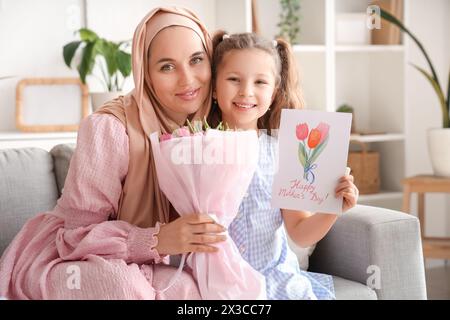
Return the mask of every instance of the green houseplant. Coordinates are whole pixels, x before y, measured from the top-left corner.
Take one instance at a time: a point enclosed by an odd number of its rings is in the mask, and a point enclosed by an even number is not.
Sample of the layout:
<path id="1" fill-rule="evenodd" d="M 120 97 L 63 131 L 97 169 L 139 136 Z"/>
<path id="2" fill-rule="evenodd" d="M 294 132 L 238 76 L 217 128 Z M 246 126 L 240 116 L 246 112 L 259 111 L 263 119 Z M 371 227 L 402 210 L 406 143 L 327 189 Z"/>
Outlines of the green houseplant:
<path id="1" fill-rule="evenodd" d="M 380 8 L 380 14 L 382 18 L 397 26 L 401 31 L 406 33 L 416 44 L 424 56 L 428 64 L 431 73 L 420 67 L 414 64 L 410 64 L 414 67 L 428 80 L 437 95 L 442 113 L 442 127 L 430 129 L 428 131 L 428 144 L 430 157 L 434 173 L 438 176 L 443 176 L 450 177 L 450 148 L 447 147 L 450 145 L 450 120 L 449 116 L 450 110 L 450 70 L 449 73 L 447 88 L 446 93 L 443 86 L 441 86 L 434 67 L 425 49 L 419 40 L 404 26 L 402 22 L 388 12 Z"/>
<path id="2" fill-rule="evenodd" d="M 113 42 L 99 37 L 96 33 L 89 29 L 83 28 L 77 31 L 81 40 L 70 42 L 63 47 L 63 56 L 66 65 L 70 68 L 74 57 L 79 48 L 81 51 L 81 59 L 77 69 L 81 80 L 84 84 L 88 75 L 93 75 L 94 66 L 97 65 L 101 72 L 101 80 L 107 91 L 122 91 L 124 79 L 131 74 L 131 54 L 125 51 L 129 45 L 129 41 Z"/>
<path id="3" fill-rule="evenodd" d="M 431 71 L 431 74 L 422 68 L 416 65 L 412 64 L 417 70 L 425 76 L 432 86 L 438 97 L 440 104 L 442 112 L 442 118 L 443 128 L 449 128 L 450 126 L 449 109 L 450 111 L 450 70 L 449 73 L 449 81 L 445 97 L 444 92 L 445 92 L 441 86 L 433 65 L 430 59 L 423 46 L 417 38 L 404 26 L 402 22 L 388 12 L 380 8 L 381 18 L 382 18 L 392 23 L 398 27 L 404 32 L 410 36 L 411 38 L 417 45 L 423 54 L 428 64 Z"/>
<path id="4" fill-rule="evenodd" d="M 107 101 L 116 97 L 122 93 L 124 83 L 126 79 L 131 73 L 131 54 L 126 51 L 130 45 L 130 41 L 113 42 L 100 37 L 93 31 L 86 28 L 82 28 L 76 32 L 80 35 L 80 40 L 70 42 L 63 46 L 63 56 L 65 63 L 69 68 L 76 67 L 81 81 L 85 84 L 88 76 L 96 77 L 102 84 L 106 92 L 95 93 L 91 93 L 92 105 L 94 110 Z M 78 51 L 80 58 L 76 66 L 71 66 Z"/>
<path id="5" fill-rule="evenodd" d="M 351 132 L 352 133 L 356 133 L 355 123 L 354 112 L 354 108 L 348 104 L 344 103 L 345 104 L 341 104 L 336 111 L 337 112 L 351 113 L 352 115 Z"/>
<path id="6" fill-rule="evenodd" d="M 277 36 L 285 39 L 291 43 L 291 44 L 295 44 L 299 42 L 300 26 L 299 27 L 300 15 L 300 0 L 280 0 L 281 10 L 280 16 L 280 20 L 277 26 L 279 29 L 279 33 Z"/>

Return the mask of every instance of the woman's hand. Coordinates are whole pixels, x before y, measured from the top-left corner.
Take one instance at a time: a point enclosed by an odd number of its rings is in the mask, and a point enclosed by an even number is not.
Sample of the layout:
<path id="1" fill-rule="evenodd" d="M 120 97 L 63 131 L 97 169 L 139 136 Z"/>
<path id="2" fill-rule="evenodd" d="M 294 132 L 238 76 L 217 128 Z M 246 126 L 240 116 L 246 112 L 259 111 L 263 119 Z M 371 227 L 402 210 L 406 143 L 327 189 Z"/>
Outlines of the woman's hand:
<path id="1" fill-rule="evenodd" d="M 169 223 L 160 226 L 160 230 L 158 236 L 158 243 L 155 248 L 159 254 L 173 255 L 191 252 L 215 252 L 219 249 L 211 245 L 226 240 L 226 236 L 218 234 L 224 232 L 226 229 L 222 226 L 216 223 L 211 217 L 206 214 L 190 214 L 181 217 Z"/>
<path id="2" fill-rule="evenodd" d="M 356 205 L 358 198 L 359 194 L 359 190 L 353 182 L 355 178 L 351 175 L 344 175 L 339 181 L 337 188 L 335 189 L 336 197 L 343 196 L 343 203 L 342 212 L 345 212 L 352 208 Z"/>

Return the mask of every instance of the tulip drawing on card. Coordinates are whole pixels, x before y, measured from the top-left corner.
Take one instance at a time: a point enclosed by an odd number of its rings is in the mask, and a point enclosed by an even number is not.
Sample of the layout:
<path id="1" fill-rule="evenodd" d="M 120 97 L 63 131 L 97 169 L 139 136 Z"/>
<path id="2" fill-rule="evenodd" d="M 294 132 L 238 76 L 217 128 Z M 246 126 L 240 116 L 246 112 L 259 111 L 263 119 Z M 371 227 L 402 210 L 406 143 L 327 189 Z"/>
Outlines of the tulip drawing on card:
<path id="1" fill-rule="evenodd" d="M 329 125 L 323 122 L 321 122 L 317 127 L 309 131 L 308 124 L 306 123 L 301 123 L 296 126 L 296 136 L 299 141 L 298 153 L 298 157 L 303 169 L 303 178 L 310 184 L 314 183 L 315 179 L 314 171 L 317 167 L 316 160 L 325 148 L 328 142 L 329 136 Z"/>

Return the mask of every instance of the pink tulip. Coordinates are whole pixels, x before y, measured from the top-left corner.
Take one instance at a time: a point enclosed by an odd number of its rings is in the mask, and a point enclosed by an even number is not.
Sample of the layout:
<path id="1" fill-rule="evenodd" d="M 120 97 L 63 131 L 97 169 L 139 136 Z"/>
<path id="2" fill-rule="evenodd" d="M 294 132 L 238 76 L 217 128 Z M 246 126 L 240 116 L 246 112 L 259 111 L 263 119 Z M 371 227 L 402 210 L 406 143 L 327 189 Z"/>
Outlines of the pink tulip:
<path id="1" fill-rule="evenodd" d="M 178 137 L 191 136 L 190 131 L 188 127 L 182 127 L 177 129 L 172 133 L 176 136 Z"/>
<path id="2" fill-rule="evenodd" d="M 296 126 L 296 135 L 298 139 L 299 140 L 303 141 L 308 135 L 308 125 L 305 123 L 303 123 Z"/>
<path id="3" fill-rule="evenodd" d="M 161 142 L 164 141 L 172 139 L 172 135 L 168 133 L 165 133 L 161 135 L 160 140 Z"/>
<path id="4" fill-rule="evenodd" d="M 327 138 L 329 130 L 329 125 L 323 122 L 321 122 L 317 127 L 316 129 L 321 133 L 321 137 L 319 143 L 320 144 Z"/>

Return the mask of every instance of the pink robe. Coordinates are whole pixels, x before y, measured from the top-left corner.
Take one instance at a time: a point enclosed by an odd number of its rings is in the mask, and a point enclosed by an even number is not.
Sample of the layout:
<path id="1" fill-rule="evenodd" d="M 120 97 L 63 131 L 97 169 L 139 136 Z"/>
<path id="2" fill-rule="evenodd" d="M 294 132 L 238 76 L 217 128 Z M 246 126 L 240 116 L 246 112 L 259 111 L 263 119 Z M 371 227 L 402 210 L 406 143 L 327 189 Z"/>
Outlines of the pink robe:
<path id="1" fill-rule="evenodd" d="M 124 126 L 112 115 L 91 115 L 80 124 L 76 150 L 72 158 L 63 193 L 56 206 L 52 211 L 39 214 L 26 223 L 0 258 L 0 295 L 10 299 L 200 299 L 198 288 L 190 273 L 184 271 L 172 287 L 162 294 L 154 290 L 164 288 L 177 269 L 167 265 L 155 249 L 159 225 L 153 228 L 140 228 L 123 221 L 115 220 L 123 181 L 127 173 L 129 157 L 128 138 Z"/>

